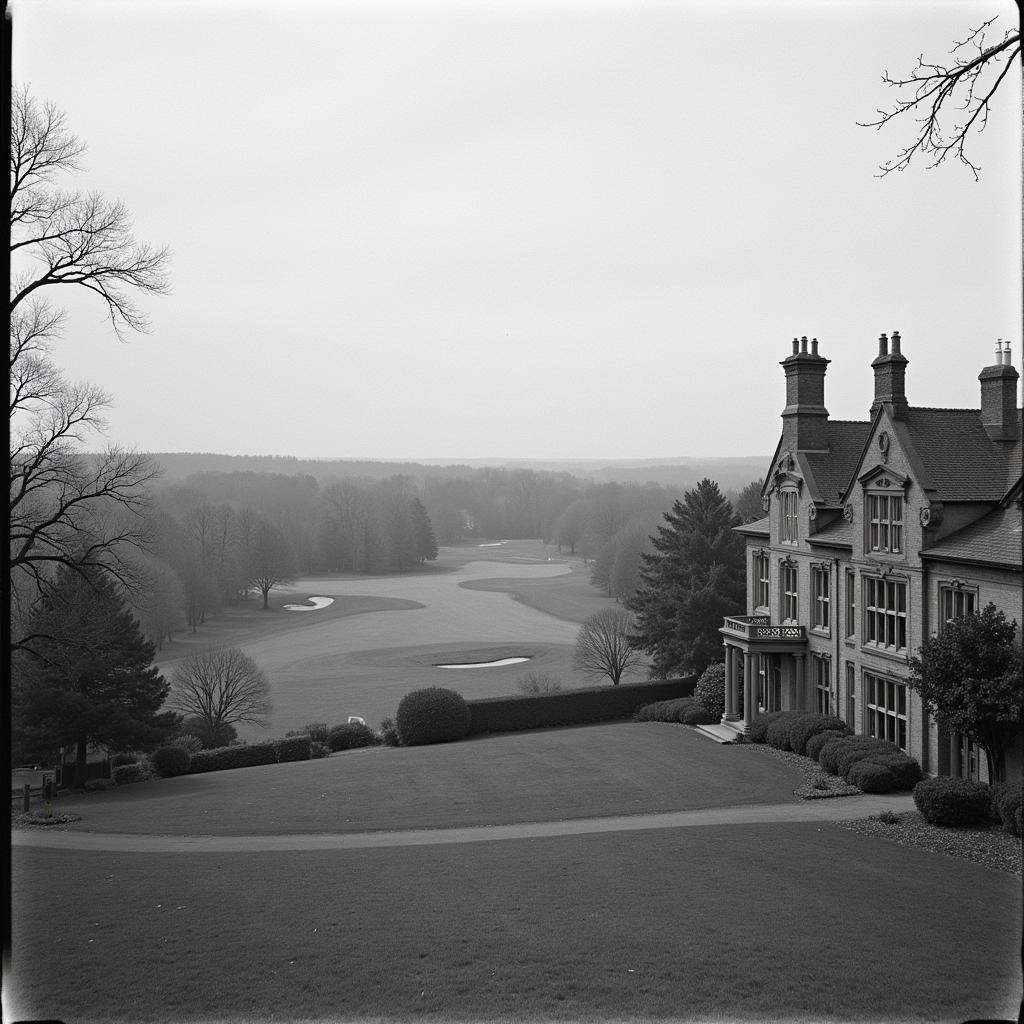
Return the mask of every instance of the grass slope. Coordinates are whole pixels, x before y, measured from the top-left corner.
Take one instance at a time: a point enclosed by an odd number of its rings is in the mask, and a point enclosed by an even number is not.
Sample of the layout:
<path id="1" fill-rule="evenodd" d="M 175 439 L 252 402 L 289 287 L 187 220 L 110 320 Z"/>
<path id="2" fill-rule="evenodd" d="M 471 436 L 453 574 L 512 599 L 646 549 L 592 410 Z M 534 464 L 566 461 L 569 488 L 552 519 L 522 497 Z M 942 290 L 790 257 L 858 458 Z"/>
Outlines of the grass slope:
<path id="1" fill-rule="evenodd" d="M 1011 876 L 824 826 L 785 824 L 527 840 L 454 847 L 256 855 L 115 855 L 14 849 L 14 963 L 5 998 L 12 1017 L 59 1017 L 82 1024 L 111 1021 L 432 1019 L 437 1020 L 777 1019 L 911 1021 L 1015 1016 L 1020 997 L 1019 881 Z"/>
<path id="2" fill-rule="evenodd" d="M 679 725 L 627 722 L 586 727 L 498 735 L 449 744 L 411 748 L 376 748 L 342 752 L 324 760 L 257 767 L 153 781 L 101 792 L 61 798 L 58 810 L 84 817 L 76 829 L 105 832 L 230 835 L 368 831 L 387 829 L 428 828 L 549 820 L 786 802 L 803 777 L 785 763 L 748 746 L 720 746 Z"/>

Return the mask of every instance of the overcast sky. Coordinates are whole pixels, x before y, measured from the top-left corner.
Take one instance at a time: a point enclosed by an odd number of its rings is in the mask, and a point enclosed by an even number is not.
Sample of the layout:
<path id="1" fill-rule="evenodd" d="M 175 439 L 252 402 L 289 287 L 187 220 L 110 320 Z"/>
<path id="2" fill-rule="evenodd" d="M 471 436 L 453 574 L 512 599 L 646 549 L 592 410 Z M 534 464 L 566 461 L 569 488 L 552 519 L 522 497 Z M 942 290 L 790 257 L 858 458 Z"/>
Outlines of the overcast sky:
<path id="1" fill-rule="evenodd" d="M 76 184 L 122 198 L 134 213 L 138 237 L 172 248 L 173 293 L 144 302 L 154 330 L 121 345 L 89 297 L 51 296 L 69 309 L 70 324 L 56 355 L 69 374 L 111 391 L 110 438 L 146 450 L 362 458 L 620 458 L 771 454 L 784 401 L 783 360 L 795 335 L 817 336 L 830 364 L 825 399 L 833 418 L 867 419 L 878 333 L 901 330 L 911 404 L 978 407 L 979 370 L 992 363 L 996 338 L 1010 338 L 1020 367 L 1020 77 L 1004 86 L 987 132 L 972 143 L 981 181 L 957 164 L 877 178 L 877 166 L 909 140 L 909 122 L 879 132 L 857 126 L 890 100 L 880 74 L 910 70 L 918 53 L 937 57 L 992 13 L 1012 27 L 1013 3 L 874 0 L 739 3 L 655 0 L 421 3 L 14 0 L 14 76 L 60 107 L 89 150 Z"/>

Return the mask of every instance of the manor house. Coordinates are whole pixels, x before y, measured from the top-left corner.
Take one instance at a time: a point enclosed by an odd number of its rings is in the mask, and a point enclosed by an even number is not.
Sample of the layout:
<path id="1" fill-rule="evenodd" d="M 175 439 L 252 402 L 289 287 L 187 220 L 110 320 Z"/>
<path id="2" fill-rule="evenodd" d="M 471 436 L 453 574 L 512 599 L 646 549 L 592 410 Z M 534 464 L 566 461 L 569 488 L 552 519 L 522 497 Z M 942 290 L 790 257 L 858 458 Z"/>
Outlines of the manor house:
<path id="1" fill-rule="evenodd" d="M 761 494 L 766 517 L 737 528 L 746 538 L 747 614 L 726 617 L 722 630 L 726 659 L 726 712 L 721 724 L 740 735 L 748 730 L 756 711 L 804 709 L 841 716 L 856 732 L 889 739 L 919 760 L 926 773 L 988 780 L 985 753 L 957 735 L 943 734 L 907 685 L 907 658 L 952 618 L 978 611 L 990 602 L 1022 624 L 1022 461 L 1021 412 L 1017 406 L 1018 373 L 1011 364 L 1010 345 L 997 344 L 995 362 L 980 372 L 980 409 L 945 409 L 910 406 L 905 393 L 906 359 L 898 332 L 880 337 L 869 420 L 831 421 L 823 400 L 827 359 L 819 354 L 817 340 L 794 339 L 792 352 L 783 362 L 787 392 L 781 436 Z M 1008 753 L 1007 771 L 1020 771 L 1019 752 Z"/>

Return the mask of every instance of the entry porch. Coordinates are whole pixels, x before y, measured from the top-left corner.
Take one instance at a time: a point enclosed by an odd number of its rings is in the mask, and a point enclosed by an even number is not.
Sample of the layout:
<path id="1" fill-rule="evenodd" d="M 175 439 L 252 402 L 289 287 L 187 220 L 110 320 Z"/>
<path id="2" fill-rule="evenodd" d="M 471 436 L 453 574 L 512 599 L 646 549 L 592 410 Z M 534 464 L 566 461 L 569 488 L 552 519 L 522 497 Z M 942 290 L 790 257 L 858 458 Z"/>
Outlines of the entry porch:
<path id="1" fill-rule="evenodd" d="M 768 616 L 762 615 L 727 616 L 720 631 L 725 649 L 725 711 L 720 726 L 740 738 L 749 733 L 754 718 L 761 712 L 803 709 L 812 705 L 806 666 L 807 640 L 805 627 L 794 624 L 773 625 Z"/>

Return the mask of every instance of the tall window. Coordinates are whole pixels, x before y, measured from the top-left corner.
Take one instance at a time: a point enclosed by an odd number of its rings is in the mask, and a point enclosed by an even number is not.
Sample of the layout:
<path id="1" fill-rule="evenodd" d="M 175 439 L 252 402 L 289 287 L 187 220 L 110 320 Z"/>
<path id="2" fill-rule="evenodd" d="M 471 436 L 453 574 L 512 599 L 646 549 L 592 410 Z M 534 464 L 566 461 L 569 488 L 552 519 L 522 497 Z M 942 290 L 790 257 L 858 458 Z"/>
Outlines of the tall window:
<path id="1" fill-rule="evenodd" d="M 907 583 L 866 576 L 863 580 L 863 597 L 864 642 L 895 651 L 906 649 L 907 640 Z"/>
<path id="2" fill-rule="evenodd" d="M 830 684 L 830 662 L 825 658 L 818 656 L 813 656 L 812 661 L 817 710 L 819 714 L 828 715 L 832 714 Z"/>
<path id="3" fill-rule="evenodd" d="M 901 553 L 903 549 L 903 496 L 883 494 L 868 494 L 866 498 L 868 533 L 868 550 L 892 553 Z"/>
<path id="4" fill-rule="evenodd" d="M 896 744 L 902 750 L 907 751 L 907 705 L 906 688 L 903 683 L 885 679 L 865 672 L 864 677 L 867 704 L 868 732 L 872 737 L 883 739 Z"/>
<path id="5" fill-rule="evenodd" d="M 846 621 L 845 634 L 849 639 L 856 635 L 856 573 L 852 570 L 846 570 L 845 577 L 845 595 L 846 599 L 845 612 Z"/>
<path id="6" fill-rule="evenodd" d="M 770 602 L 770 561 L 767 553 L 754 554 L 753 571 L 755 586 L 755 607 L 768 609 Z"/>
<path id="7" fill-rule="evenodd" d="M 812 612 L 812 624 L 813 628 L 829 631 L 830 627 L 830 568 L 823 566 L 813 566 L 811 570 L 811 583 L 813 607 Z"/>
<path id="8" fill-rule="evenodd" d="M 781 542 L 786 543 L 796 544 L 798 540 L 798 496 L 795 490 L 783 490 L 781 494 Z"/>
<path id="9" fill-rule="evenodd" d="M 944 625 L 954 619 L 976 614 L 977 595 L 975 591 L 952 586 L 941 586 L 939 593 L 939 631 L 941 632 Z"/>
<path id="10" fill-rule="evenodd" d="M 798 588 L 797 567 L 794 563 L 782 562 L 780 576 L 780 590 L 782 618 L 785 621 L 796 621 L 798 616 Z"/>
<path id="11" fill-rule="evenodd" d="M 856 731 L 856 704 L 855 681 L 855 664 L 847 662 L 845 667 L 846 685 L 846 720 L 847 724 L 852 730 Z"/>

